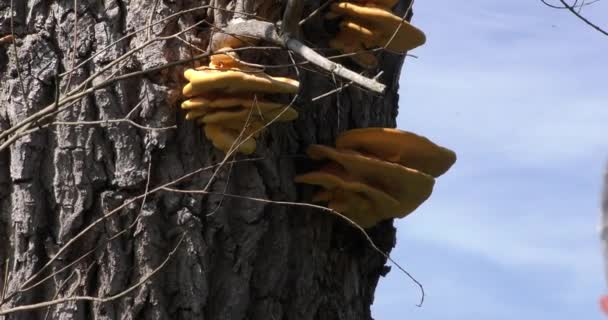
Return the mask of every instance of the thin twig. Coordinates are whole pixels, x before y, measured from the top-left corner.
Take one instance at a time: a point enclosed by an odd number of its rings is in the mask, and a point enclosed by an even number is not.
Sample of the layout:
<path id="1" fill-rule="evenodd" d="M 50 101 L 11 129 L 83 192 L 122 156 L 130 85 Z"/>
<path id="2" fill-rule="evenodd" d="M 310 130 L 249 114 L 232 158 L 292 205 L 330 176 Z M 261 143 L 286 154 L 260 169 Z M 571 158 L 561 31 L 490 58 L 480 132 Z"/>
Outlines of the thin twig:
<path id="1" fill-rule="evenodd" d="M 350 80 L 362 87 L 377 93 L 382 94 L 386 88 L 385 85 L 373 80 L 360 75 L 337 63 L 333 62 L 317 53 L 297 40 L 292 38 L 286 42 L 286 47 L 309 61 L 319 67 L 348 80 Z"/>
<path id="2" fill-rule="evenodd" d="M 421 291 L 421 298 L 417 306 L 420 307 L 423 305 L 425 297 L 425 293 L 423 285 L 388 254 L 381 250 L 375 243 L 364 229 L 351 219 L 337 211 L 330 208 L 312 204 L 283 201 L 278 201 L 260 198 L 231 194 L 225 194 L 224 192 L 223 196 L 240 199 L 277 205 L 293 206 L 310 208 L 328 212 L 347 222 L 363 234 L 367 241 L 373 249 L 373 250 L 377 252 L 392 263 L 418 286 Z M 162 190 L 165 191 L 178 193 L 197 194 L 219 194 L 221 193 L 211 192 L 204 190 L 184 190 L 168 187 L 163 187 Z"/>
<path id="3" fill-rule="evenodd" d="M 600 1 L 601 0 L 593 0 L 591 1 L 585 1 L 580 5 L 575 4 L 570 7 L 574 8 L 578 8 L 579 10 L 583 8 L 584 6 L 588 6 Z M 556 9 L 568 9 L 568 7 L 564 6 L 557 6 L 549 3 L 545 0 L 540 0 L 542 3 L 551 8 Z"/>
<path id="4" fill-rule="evenodd" d="M 311 99 L 312 102 L 315 102 L 321 99 L 331 95 L 335 93 L 337 93 L 347 88 L 351 85 L 353 84 L 352 80 L 351 82 L 344 84 L 338 88 L 332 90 L 316 97 Z M 372 79 L 378 79 L 384 72 L 385 71 L 381 71 Z"/>
<path id="5" fill-rule="evenodd" d="M 156 0 L 151 10 L 147 25 L 146 41 L 147 40 L 149 40 L 152 32 L 152 25 L 153 19 L 155 14 L 160 0 Z"/>
<path id="6" fill-rule="evenodd" d="M 407 18 L 410 13 L 414 3 L 414 0 L 410 0 L 408 7 L 402 17 L 402 19 L 398 26 L 395 29 L 392 35 L 382 48 L 385 49 L 390 45 L 396 36 L 403 26 L 403 21 L 404 23 L 407 19 Z"/>
<path id="7" fill-rule="evenodd" d="M 169 16 L 154 22 L 149 26 L 147 25 L 134 31 L 127 34 L 116 40 L 104 47 L 98 50 L 97 52 L 74 67 L 73 70 L 81 67 L 96 57 L 100 55 L 119 43 L 147 29 L 147 28 L 177 17 L 184 14 L 199 10 L 210 8 L 209 4 L 204 6 L 200 6 L 185 10 L 180 11 Z M 62 77 L 68 74 L 72 70 L 60 74 L 61 78 Z"/>
<path id="8" fill-rule="evenodd" d="M 104 81 L 78 93 L 70 94 L 58 102 L 58 106 L 62 106 L 80 99 L 87 95 L 120 81 L 137 77 L 188 63 L 197 60 L 208 57 L 211 52 L 207 52 L 202 54 L 189 58 L 176 61 L 159 66 L 114 77 Z M 0 134 L 0 141 L 15 132 L 19 131 L 22 127 L 27 126 L 29 127 L 31 123 L 40 120 L 47 115 L 55 112 L 55 104 L 52 104 L 14 125 Z M 249 50 L 258 50 L 283 49 L 279 47 L 243 47 L 230 50 L 229 52 L 235 52 Z M 12 143 L 20 137 L 18 135 L 14 135 L 0 146 L 0 152 L 6 149 Z M 25 130 L 21 130 L 21 132 L 25 132 Z"/>
<path id="9" fill-rule="evenodd" d="M 124 208 L 148 195 L 153 194 L 159 191 L 164 187 L 169 187 L 188 179 L 202 172 L 220 168 L 225 164 L 234 162 L 236 163 L 241 162 L 258 161 L 264 158 L 252 158 L 230 161 L 223 161 L 217 164 L 197 169 L 178 178 L 154 188 L 148 192 L 124 201 L 123 203 L 102 216 L 91 223 L 77 234 L 70 239 L 34 274 L 27 279 L 22 285 L 22 287 L 26 287 L 32 283 L 37 278 L 66 251 L 81 238 L 99 224 L 119 212 Z M 12 297 L 8 296 L 3 302 Z"/>
<path id="10" fill-rule="evenodd" d="M 386 86 L 374 80 L 364 77 L 337 63 L 331 61 L 318 53 L 295 38 L 287 36 L 283 37 L 278 34 L 274 24 L 260 21 L 251 20 L 233 24 L 224 29 L 225 32 L 235 33 L 243 36 L 260 39 L 286 47 L 318 67 L 341 77 L 352 81 L 364 88 L 380 94 L 384 92 Z"/>
<path id="11" fill-rule="evenodd" d="M 309 20 L 318 14 L 327 7 L 327 6 L 336 1 L 337 0 L 328 0 L 312 12 L 307 17 L 303 19 L 299 22 L 299 26 L 301 26 L 303 25 Z"/>
<path id="12" fill-rule="evenodd" d="M 135 127 L 143 130 L 156 131 L 160 131 L 176 129 L 177 127 L 176 125 L 163 127 L 150 127 L 141 125 L 129 119 L 110 119 L 106 120 L 86 121 L 75 121 L 71 122 L 65 121 L 57 121 L 43 126 L 55 125 L 53 126 L 66 125 L 72 126 L 95 125 L 104 125 L 122 123 L 127 123 Z"/>
<path id="13" fill-rule="evenodd" d="M 177 244 L 160 265 L 142 278 L 135 284 L 123 291 L 111 296 L 105 297 L 83 296 L 76 296 L 68 297 L 37 303 L 0 310 L 0 315 L 5 315 L 13 313 L 37 309 L 59 304 L 68 302 L 83 301 L 90 301 L 100 303 L 106 303 L 124 297 L 142 285 L 164 268 L 177 251 L 183 240 L 186 234 L 183 234 Z"/>
<path id="14" fill-rule="evenodd" d="M 566 0 L 559 0 L 564 6 L 566 8 L 571 12 L 577 17 L 585 23 L 599 32 L 607 36 L 608 36 L 608 32 L 592 22 L 583 16 L 578 12 L 577 12 L 573 6 L 571 6 L 564 1 Z"/>
<path id="15" fill-rule="evenodd" d="M 75 269 L 65 280 L 63 280 L 56 290 L 56 291 L 51 300 L 56 300 L 60 293 L 68 282 L 77 272 Z M 47 320 L 49 315 L 50 315 L 51 306 L 48 306 L 46 312 L 45 311 L 45 316 L 43 320 Z"/>

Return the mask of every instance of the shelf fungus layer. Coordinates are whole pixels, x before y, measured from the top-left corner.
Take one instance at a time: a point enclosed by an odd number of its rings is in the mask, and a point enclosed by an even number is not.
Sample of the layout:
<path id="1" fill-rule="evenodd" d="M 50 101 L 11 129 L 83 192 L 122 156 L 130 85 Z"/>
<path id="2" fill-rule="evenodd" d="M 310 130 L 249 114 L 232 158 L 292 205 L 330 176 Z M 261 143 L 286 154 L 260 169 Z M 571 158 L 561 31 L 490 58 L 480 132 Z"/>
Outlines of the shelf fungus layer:
<path id="1" fill-rule="evenodd" d="M 312 159 L 327 162 L 319 170 L 296 177 L 295 182 L 317 185 L 323 188 L 312 199 L 316 202 L 328 202 L 328 206 L 346 216 L 364 228 L 370 227 L 381 221 L 392 218 L 403 218 L 415 210 L 430 197 L 435 183 L 435 177 L 447 171 L 456 160 L 456 156 L 452 151 L 437 145 L 425 138 L 411 133 L 394 129 L 378 128 L 350 130 L 339 136 L 335 148 L 319 145 L 308 146 L 307 153 Z"/>
<path id="2" fill-rule="evenodd" d="M 389 1 L 381 1 L 358 4 L 343 1 L 330 5 L 330 11 L 326 18 L 331 19 L 342 18 L 340 25 L 340 30 L 334 39 L 329 43 L 330 47 L 340 50 L 345 53 L 356 53 L 353 57 L 354 61 L 365 67 L 375 67 L 377 60 L 371 53 L 363 51 L 374 48 L 381 47 L 397 53 L 403 53 L 422 45 L 426 42 L 426 36 L 422 31 L 400 17 L 393 14 L 390 9 L 393 3 Z"/>
<path id="3" fill-rule="evenodd" d="M 289 106 L 269 100 L 265 95 L 288 94 L 297 93 L 299 86 L 298 81 L 283 77 L 272 77 L 259 70 L 241 64 L 236 53 L 230 52 L 231 48 L 221 48 L 217 54 L 211 56 L 209 65 L 184 71 L 184 76 L 189 82 L 183 89 L 184 96 L 190 98 L 181 103 L 181 108 L 186 111 L 186 119 L 196 121 L 203 126 L 206 137 L 211 140 L 215 147 L 226 152 L 233 149 L 244 154 L 252 154 L 256 148 L 255 138 L 259 136 L 266 126 L 274 122 L 292 121 L 298 117 L 297 111 Z"/>
<path id="4" fill-rule="evenodd" d="M 349 130 L 340 135 L 336 141 L 336 148 L 343 150 L 352 150 L 379 158 L 426 173 L 434 177 L 438 177 L 448 171 L 450 167 L 456 162 L 456 156 L 455 152 L 434 143 L 427 138 L 418 135 L 410 132 L 389 128 L 374 128 L 366 128 Z"/>

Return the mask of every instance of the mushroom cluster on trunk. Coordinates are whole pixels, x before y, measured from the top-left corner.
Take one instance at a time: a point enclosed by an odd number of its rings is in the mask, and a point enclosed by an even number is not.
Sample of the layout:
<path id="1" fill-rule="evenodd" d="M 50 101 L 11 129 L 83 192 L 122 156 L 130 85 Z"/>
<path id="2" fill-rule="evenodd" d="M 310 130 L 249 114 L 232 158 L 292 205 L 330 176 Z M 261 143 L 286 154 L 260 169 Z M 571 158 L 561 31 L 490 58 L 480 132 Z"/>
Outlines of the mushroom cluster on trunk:
<path id="1" fill-rule="evenodd" d="M 436 178 L 446 172 L 456 162 L 456 155 L 453 151 L 437 145 L 426 138 L 401 130 L 385 128 L 366 128 L 350 130 L 337 137 L 335 148 L 321 145 L 310 145 L 306 153 L 313 159 L 326 161 L 319 170 L 295 177 L 295 182 L 317 185 L 323 188 L 313 198 L 313 202 L 328 202 L 328 206 L 346 216 L 362 227 L 367 228 L 387 219 L 405 217 L 421 205 L 431 194 Z"/>
<path id="2" fill-rule="evenodd" d="M 345 2 L 334 3 L 330 7 L 330 12 L 326 15 L 326 19 L 333 19 L 342 18 L 339 31 L 335 38 L 331 40 L 329 44 L 331 48 L 337 49 L 345 53 L 357 53 L 351 57 L 355 62 L 364 67 L 371 68 L 377 66 L 377 60 L 374 55 L 366 50 L 378 47 L 384 47 L 388 50 L 398 53 L 403 53 L 424 44 L 426 40 L 425 34 L 402 18 L 393 14 L 390 9 L 395 5 L 396 1 L 392 0 L 378 0 L 360 4 Z"/>
<path id="3" fill-rule="evenodd" d="M 190 98 L 182 103 L 181 108 L 187 110 L 186 119 L 196 121 L 203 126 L 206 137 L 211 140 L 214 146 L 226 153 L 234 147 L 238 153 L 251 154 L 256 150 L 256 143 L 255 139 L 271 121 L 292 121 L 298 117 L 297 111 L 292 108 L 281 103 L 276 103 L 265 99 L 264 94 L 288 94 L 297 93 L 299 86 L 299 82 L 290 78 L 270 76 L 260 70 L 240 64 L 236 52 L 229 52 L 232 48 L 226 47 L 218 52 L 222 52 L 211 56 L 209 65 L 192 69 L 188 69 L 184 72 L 184 76 L 189 82 L 183 89 L 183 95 Z"/>

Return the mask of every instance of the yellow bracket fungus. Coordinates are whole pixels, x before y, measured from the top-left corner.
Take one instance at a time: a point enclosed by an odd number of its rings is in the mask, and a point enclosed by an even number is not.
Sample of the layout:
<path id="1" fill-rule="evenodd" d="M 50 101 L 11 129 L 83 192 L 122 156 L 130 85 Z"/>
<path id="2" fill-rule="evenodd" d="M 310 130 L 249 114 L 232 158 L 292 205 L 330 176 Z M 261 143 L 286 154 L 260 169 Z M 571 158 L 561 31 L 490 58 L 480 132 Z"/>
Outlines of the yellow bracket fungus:
<path id="1" fill-rule="evenodd" d="M 373 54 L 369 52 L 365 52 L 365 49 L 357 33 L 346 29 L 342 29 L 336 36 L 337 37 L 329 41 L 329 45 L 331 48 L 339 50 L 346 53 L 352 53 L 359 52 L 355 55 L 350 58 L 360 65 L 367 67 L 373 67 L 377 65 L 377 59 Z"/>
<path id="2" fill-rule="evenodd" d="M 384 8 L 389 10 L 399 1 L 397 0 L 362 0 L 358 1 L 352 1 L 363 4 L 367 7 L 375 7 Z"/>
<path id="3" fill-rule="evenodd" d="M 205 134 L 212 142 L 215 147 L 226 152 L 238 144 L 233 143 L 238 139 L 240 133 L 239 131 L 225 128 L 219 125 L 213 125 L 212 124 L 204 126 L 204 130 Z M 237 151 L 247 155 L 253 153 L 256 148 L 256 141 L 252 138 L 248 138 L 243 132 L 243 139 L 247 138 L 237 149 Z"/>
<path id="4" fill-rule="evenodd" d="M 410 132 L 388 128 L 363 128 L 346 131 L 337 138 L 335 146 L 339 149 L 354 150 L 363 153 L 411 168 L 418 170 L 434 177 L 438 177 L 448 171 L 450 167 L 454 164 L 457 158 L 455 152 L 446 148 L 439 146 L 428 139 Z"/>
<path id="5" fill-rule="evenodd" d="M 383 220 L 389 218 L 382 213 L 398 210 L 399 202 L 395 199 L 381 190 L 364 183 L 358 181 L 343 169 L 337 166 L 331 164 L 324 167 L 319 171 L 301 175 L 295 178 L 295 182 L 318 185 L 325 189 L 315 196 L 317 202 L 329 201 L 329 207 L 345 215 L 360 225 L 365 228 L 373 226 L 379 220 Z"/>
<path id="6" fill-rule="evenodd" d="M 184 87 L 183 92 L 184 96 L 191 97 L 209 92 L 238 93 L 248 92 L 269 93 L 297 93 L 299 85 L 298 81 L 288 78 L 278 77 L 272 77 L 262 73 L 248 74 L 241 71 L 225 70 L 201 70 L 187 69 L 184 74 L 185 78 L 190 82 Z"/>
<path id="7" fill-rule="evenodd" d="M 351 53 L 375 47 L 385 47 L 389 50 L 400 54 L 425 44 L 426 38 L 423 32 L 406 21 L 390 12 L 390 7 L 394 5 L 394 1 L 375 1 L 359 4 L 344 2 L 332 3 L 330 11 L 326 18 L 331 19 L 343 17 L 339 32 L 334 40 L 330 42 L 330 47 L 339 49 L 346 53 Z M 366 67 L 372 67 L 376 65 L 375 56 L 373 60 L 369 56 L 362 58 L 352 58 L 357 62 Z M 353 57 L 362 55 L 358 54 Z"/>
<path id="8" fill-rule="evenodd" d="M 378 128 L 350 130 L 337 137 L 336 148 L 319 145 L 308 146 L 307 153 L 313 160 L 326 160 L 331 161 L 319 170 L 296 177 L 295 182 L 318 185 L 324 188 L 312 199 L 317 202 L 328 202 L 329 207 L 342 213 L 363 227 L 367 228 L 383 220 L 404 217 L 412 212 L 428 199 L 432 192 L 436 177 L 446 172 L 456 160 L 454 152 L 433 143 L 427 139 L 411 133 L 394 129 Z"/>
<path id="9" fill-rule="evenodd" d="M 204 127 L 205 134 L 212 142 L 215 147 L 226 152 L 234 145 L 243 144 L 235 150 L 245 154 L 252 154 L 256 148 L 255 140 L 263 129 L 272 121 L 292 121 L 298 117 L 298 113 L 291 107 L 264 99 L 263 94 L 282 94 L 297 93 L 299 86 L 299 82 L 289 78 L 270 76 L 260 71 L 240 64 L 236 53 L 230 52 L 230 48 L 223 48 L 216 54 L 211 56 L 209 66 L 185 70 L 184 75 L 189 82 L 183 89 L 183 95 L 189 98 L 181 104 L 181 108 L 187 111 L 186 120 L 195 120 Z"/>

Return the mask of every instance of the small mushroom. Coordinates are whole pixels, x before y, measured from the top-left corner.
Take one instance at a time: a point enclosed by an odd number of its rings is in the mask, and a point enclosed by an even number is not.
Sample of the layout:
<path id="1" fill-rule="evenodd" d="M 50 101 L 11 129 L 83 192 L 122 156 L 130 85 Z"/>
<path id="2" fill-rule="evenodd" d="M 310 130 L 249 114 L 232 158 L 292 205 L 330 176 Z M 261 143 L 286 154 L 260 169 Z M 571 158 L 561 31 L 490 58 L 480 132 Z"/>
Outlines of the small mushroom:
<path id="1" fill-rule="evenodd" d="M 413 133 L 396 129 L 384 128 L 364 128 L 346 131 L 337 137 L 336 146 L 339 150 L 352 150 L 366 154 L 407 167 L 412 168 L 432 176 L 437 177 L 447 172 L 457 159 L 456 155 L 452 150 L 439 146 L 426 138 Z"/>
<path id="2" fill-rule="evenodd" d="M 384 8 L 380 7 L 363 6 L 346 2 L 339 2 L 331 5 L 330 18 L 342 16 L 345 16 L 345 22 L 341 25 L 343 29 L 351 30 L 359 34 L 364 46 L 368 48 L 386 45 L 387 49 L 400 53 L 413 49 L 424 44 L 426 40 L 424 33 L 420 30 L 401 18 L 393 14 Z"/>

